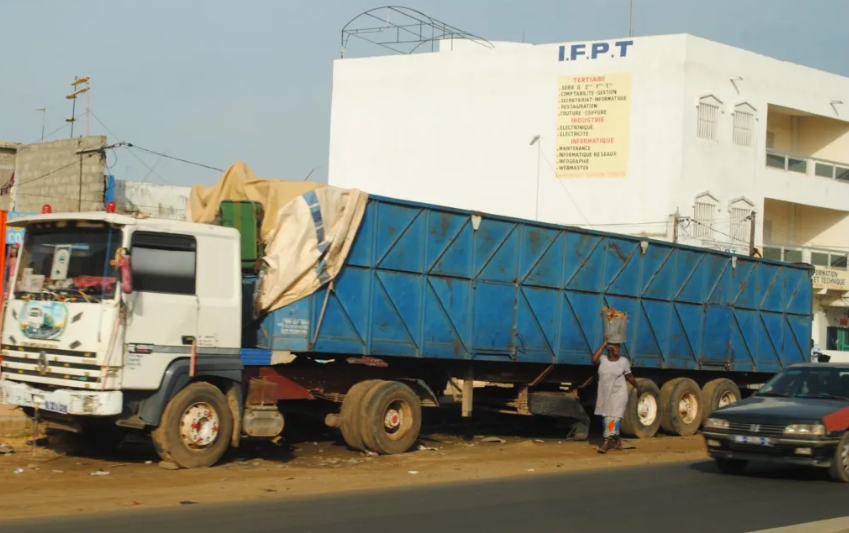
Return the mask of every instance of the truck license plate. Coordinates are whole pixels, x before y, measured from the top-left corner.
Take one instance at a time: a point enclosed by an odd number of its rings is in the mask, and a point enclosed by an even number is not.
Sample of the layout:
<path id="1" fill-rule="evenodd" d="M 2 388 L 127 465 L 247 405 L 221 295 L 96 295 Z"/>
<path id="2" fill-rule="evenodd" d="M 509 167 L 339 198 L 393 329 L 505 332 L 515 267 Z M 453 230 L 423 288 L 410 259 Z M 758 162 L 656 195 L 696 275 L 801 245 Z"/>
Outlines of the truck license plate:
<path id="1" fill-rule="evenodd" d="M 734 436 L 734 442 L 737 443 L 753 445 L 764 446 L 773 446 L 771 439 L 764 437 L 740 436 Z"/>

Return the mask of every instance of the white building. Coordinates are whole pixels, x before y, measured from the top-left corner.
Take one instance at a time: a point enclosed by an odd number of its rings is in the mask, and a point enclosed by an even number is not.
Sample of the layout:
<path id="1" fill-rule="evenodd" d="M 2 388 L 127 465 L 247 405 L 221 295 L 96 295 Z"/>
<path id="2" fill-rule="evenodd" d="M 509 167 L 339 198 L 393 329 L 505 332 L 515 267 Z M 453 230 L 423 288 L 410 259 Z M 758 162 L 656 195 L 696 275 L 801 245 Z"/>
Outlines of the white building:
<path id="1" fill-rule="evenodd" d="M 847 258 L 849 250 L 849 79 L 687 35 L 675 35 L 596 42 L 538 45 L 496 42 L 492 49 L 467 41 L 455 41 L 449 50 L 426 54 L 336 60 L 334 67 L 330 143 L 329 184 L 363 189 L 371 193 L 513 216 L 672 240 L 675 212 L 680 215 L 677 233 L 681 242 L 748 253 L 753 212 L 755 246 L 765 257 L 817 264 L 814 338 L 824 348 L 831 348 L 849 309 Z"/>

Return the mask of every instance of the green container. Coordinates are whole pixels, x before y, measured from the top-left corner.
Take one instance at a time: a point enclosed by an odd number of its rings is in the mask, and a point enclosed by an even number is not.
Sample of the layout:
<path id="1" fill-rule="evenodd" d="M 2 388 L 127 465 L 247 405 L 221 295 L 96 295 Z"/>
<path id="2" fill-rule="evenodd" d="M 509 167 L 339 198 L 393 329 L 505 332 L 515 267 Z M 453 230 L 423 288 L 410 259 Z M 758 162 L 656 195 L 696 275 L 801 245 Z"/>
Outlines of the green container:
<path id="1" fill-rule="evenodd" d="M 260 236 L 260 229 L 263 217 L 263 211 L 261 203 L 252 201 L 223 200 L 219 207 L 219 224 L 223 226 L 237 229 L 241 236 L 241 260 L 243 270 L 250 270 L 255 271 L 259 269 L 259 262 L 264 254 L 264 248 Z"/>

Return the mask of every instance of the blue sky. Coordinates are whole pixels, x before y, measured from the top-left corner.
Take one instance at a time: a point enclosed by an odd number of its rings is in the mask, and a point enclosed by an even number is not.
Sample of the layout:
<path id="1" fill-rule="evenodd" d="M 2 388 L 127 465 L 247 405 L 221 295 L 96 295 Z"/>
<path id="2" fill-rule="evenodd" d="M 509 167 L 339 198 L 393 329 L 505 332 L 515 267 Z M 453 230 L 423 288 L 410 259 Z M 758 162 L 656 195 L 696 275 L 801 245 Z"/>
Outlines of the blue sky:
<path id="1" fill-rule="evenodd" d="M 382 5 L 374 0 L 5 0 L 0 28 L 5 48 L 0 63 L 0 140 L 35 142 L 41 136 L 41 113 L 34 108 L 47 106 L 46 133 L 61 128 L 72 109 L 65 97 L 75 76 L 89 75 L 92 79 L 91 110 L 119 139 L 171 155 L 222 168 L 243 159 L 262 177 L 301 179 L 316 167 L 312 179 L 326 180 L 332 61 L 340 56 L 340 29 L 359 12 Z M 849 77 L 849 0 L 633 0 L 634 35 L 688 33 Z M 596 40 L 628 36 L 628 0 L 403 0 L 404 4 L 464 30 L 492 40 L 522 40 L 538 43 Z M 184 185 L 215 182 L 220 173 L 163 159 L 135 150 L 119 149 L 109 160 L 116 178 Z M 366 43 L 351 42 L 348 50 L 357 56 L 384 53 Z M 91 134 L 109 134 L 103 126 L 92 118 Z M 49 138 L 68 137 L 67 127 Z M 84 120 L 79 120 L 75 134 L 85 130 Z"/>

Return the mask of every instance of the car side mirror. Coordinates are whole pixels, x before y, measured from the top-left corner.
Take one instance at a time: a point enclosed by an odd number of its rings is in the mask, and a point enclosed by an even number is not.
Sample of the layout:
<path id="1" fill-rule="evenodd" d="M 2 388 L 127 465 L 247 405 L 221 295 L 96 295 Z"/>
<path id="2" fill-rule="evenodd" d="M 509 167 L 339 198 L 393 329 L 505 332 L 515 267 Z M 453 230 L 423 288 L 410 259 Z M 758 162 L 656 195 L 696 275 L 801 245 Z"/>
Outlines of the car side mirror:
<path id="1" fill-rule="evenodd" d="M 822 363 L 829 363 L 831 358 L 831 356 L 826 354 L 818 353 L 817 354 L 817 362 Z"/>
<path id="2" fill-rule="evenodd" d="M 120 259 L 121 285 L 121 289 L 124 294 L 130 294 L 132 291 L 132 273 L 130 256 L 126 255 Z"/>

